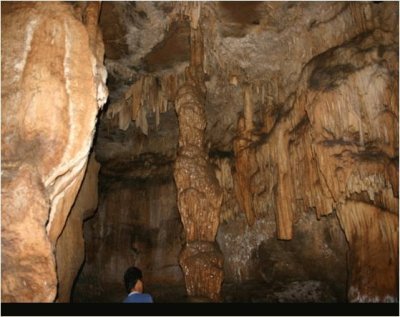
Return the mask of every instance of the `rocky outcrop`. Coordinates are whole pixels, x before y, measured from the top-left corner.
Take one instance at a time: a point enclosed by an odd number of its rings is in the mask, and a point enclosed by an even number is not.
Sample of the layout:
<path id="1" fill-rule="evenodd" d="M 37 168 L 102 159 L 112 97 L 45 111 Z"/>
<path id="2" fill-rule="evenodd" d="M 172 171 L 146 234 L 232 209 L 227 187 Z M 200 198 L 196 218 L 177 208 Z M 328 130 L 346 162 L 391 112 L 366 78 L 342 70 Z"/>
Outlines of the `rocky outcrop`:
<path id="1" fill-rule="evenodd" d="M 90 5 L 82 11 L 84 16 L 74 9 L 72 5 L 64 3 L 2 3 L 2 198 L 2 302 L 47 302 L 55 300 L 57 289 L 56 260 L 54 253 L 54 247 L 63 228 L 83 178 L 93 138 L 97 114 L 108 96 L 105 86 L 106 72 L 102 64 L 103 53 L 100 32 L 95 32 L 98 10 Z"/>

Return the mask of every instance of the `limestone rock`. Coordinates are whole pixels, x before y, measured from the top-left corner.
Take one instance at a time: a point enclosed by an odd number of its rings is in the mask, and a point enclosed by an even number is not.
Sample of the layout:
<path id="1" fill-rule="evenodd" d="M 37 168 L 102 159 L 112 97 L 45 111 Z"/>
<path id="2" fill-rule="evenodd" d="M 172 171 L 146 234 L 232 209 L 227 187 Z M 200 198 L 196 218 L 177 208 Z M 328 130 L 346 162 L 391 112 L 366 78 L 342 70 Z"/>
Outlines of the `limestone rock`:
<path id="1" fill-rule="evenodd" d="M 26 192 L 26 197 L 20 195 L 2 205 L 2 228 L 5 232 L 2 237 L 2 277 L 7 283 L 2 284 L 2 298 L 6 301 L 53 301 L 56 295 L 55 262 L 53 249 L 66 220 L 84 175 L 88 154 L 91 148 L 97 113 L 105 101 L 108 92 L 104 88 L 106 73 L 102 63 L 101 49 L 94 47 L 98 38 L 91 39 L 88 28 L 78 19 L 72 6 L 65 3 L 32 2 L 28 3 L 2 3 L 2 170 L 11 180 L 3 182 L 2 191 L 10 194 L 14 187 Z M 18 221 L 23 218 L 31 224 L 25 232 L 18 231 L 18 239 L 13 238 L 13 225 L 9 222 L 15 214 L 20 214 Z M 32 215 L 29 199 L 36 192 L 38 196 L 37 210 Z M 33 252 L 39 255 L 39 259 L 27 256 Z M 46 272 L 46 277 L 42 274 L 34 275 L 33 271 Z M 45 290 L 38 288 L 37 284 L 44 285 Z M 32 294 L 26 294 L 25 290 L 33 290 Z M 27 182 L 32 176 L 35 181 Z M 87 22 L 91 15 L 88 11 Z"/>

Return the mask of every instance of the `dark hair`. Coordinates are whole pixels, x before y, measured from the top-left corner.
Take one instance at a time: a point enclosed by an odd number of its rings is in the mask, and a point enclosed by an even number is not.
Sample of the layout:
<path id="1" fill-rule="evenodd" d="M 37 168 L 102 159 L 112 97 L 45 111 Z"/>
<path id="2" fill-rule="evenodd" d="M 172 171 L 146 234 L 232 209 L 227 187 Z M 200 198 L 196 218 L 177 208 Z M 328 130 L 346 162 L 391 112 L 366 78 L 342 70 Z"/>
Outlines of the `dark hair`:
<path id="1" fill-rule="evenodd" d="M 130 293 L 132 288 L 134 287 L 137 281 L 142 279 L 142 272 L 139 268 L 132 266 L 133 267 L 128 268 L 124 275 L 124 280 L 125 286 L 127 293 Z"/>

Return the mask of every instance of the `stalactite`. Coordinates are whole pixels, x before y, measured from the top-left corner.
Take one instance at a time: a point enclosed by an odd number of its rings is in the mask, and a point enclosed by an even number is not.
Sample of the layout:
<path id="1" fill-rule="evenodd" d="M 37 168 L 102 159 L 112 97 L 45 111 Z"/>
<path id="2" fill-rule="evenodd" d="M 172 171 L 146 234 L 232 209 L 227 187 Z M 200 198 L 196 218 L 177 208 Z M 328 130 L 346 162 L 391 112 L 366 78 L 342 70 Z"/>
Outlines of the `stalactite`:
<path id="1" fill-rule="evenodd" d="M 273 126 L 275 122 L 276 118 L 274 106 L 274 102 L 278 102 L 275 95 L 274 84 L 271 80 L 266 83 L 266 86 L 263 91 L 264 91 L 265 96 L 263 99 L 263 101 L 265 97 L 265 110 L 263 113 L 263 118 L 262 122 L 263 124 L 262 131 L 266 133 L 269 133 Z"/>
<path id="2" fill-rule="evenodd" d="M 146 107 L 141 107 L 139 111 L 139 114 L 138 118 L 135 122 L 136 126 L 141 129 L 142 133 L 146 135 L 148 135 L 148 127 L 147 116 Z"/>
<path id="3" fill-rule="evenodd" d="M 252 97 L 252 92 L 251 85 L 246 85 L 244 88 L 244 117 L 245 121 L 244 123 L 245 131 L 247 132 L 252 131 L 254 126 L 253 121 L 253 115 L 254 109 Z"/>
<path id="4" fill-rule="evenodd" d="M 119 129 L 124 130 L 128 129 L 132 121 L 141 130 L 143 134 L 147 135 L 149 130 L 147 114 L 153 112 L 156 118 L 156 130 L 160 124 L 160 114 L 169 111 L 168 105 L 175 100 L 178 88 L 184 84 L 184 72 L 178 69 L 176 73 L 167 72 L 156 75 L 141 75 L 136 82 L 125 92 L 124 97 L 112 103 L 107 111 L 106 117 L 110 120 L 117 119 Z"/>
<path id="5" fill-rule="evenodd" d="M 251 133 L 246 125 L 246 118 L 241 117 L 238 122 L 238 135 L 233 144 L 235 156 L 235 165 L 236 169 L 235 180 L 235 190 L 238 203 L 245 214 L 249 225 L 252 226 L 255 220 L 255 216 L 252 204 L 253 200 L 250 182 L 251 182 L 251 176 L 256 172 L 256 165 L 253 164 L 254 150 L 251 146 L 254 140 Z"/>
<path id="6" fill-rule="evenodd" d="M 186 72 L 186 83 L 179 88 L 175 103 L 179 124 L 179 147 L 174 169 L 174 176 L 178 192 L 178 207 L 186 234 L 186 243 L 179 257 L 179 261 L 184 273 L 187 292 L 191 296 L 208 298 L 212 301 L 219 301 L 223 274 L 223 257 L 215 240 L 219 223 L 220 211 L 222 200 L 222 192 L 213 170 L 210 165 L 205 145 L 205 136 L 206 120 L 204 108 L 205 96 L 205 86 L 203 80 L 204 73 L 202 67 L 203 42 L 200 27 L 196 30 L 192 29 L 191 39 L 192 53 L 191 63 Z"/>
<path id="7" fill-rule="evenodd" d="M 217 166 L 216 173 L 216 177 L 223 192 L 223 199 L 220 216 L 220 222 L 227 222 L 235 219 L 240 212 L 236 200 L 233 173 L 232 174 L 233 163 L 231 159 L 227 158 L 214 158 L 211 162 Z"/>
<path id="8" fill-rule="evenodd" d="M 127 130 L 130 124 L 131 120 L 131 109 L 126 105 L 128 104 L 122 103 L 121 106 L 120 110 L 118 113 L 118 124 L 121 130 Z"/>
<path id="9" fill-rule="evenodd" d="M 131 93 L 130 97 L 132 101 L 131 106 L 131 119 L 132 121 L 136 121 L 138 119 L 139 115 L 139 111 L 141 108 L 142 87 L 143 85 L 143 77 L 141 77 L 132 87 Z"/>
<path id="10" fill-rule="evenodd" d="M 182 2 L 179 2 L 179 4 L 177 8 L 175 19 L 183 19 L 186 17 L 189 19 L 191 28 L 195 30 L 198 28 L 200 18 L 201 14 L 201 5 L 202 7 L 201 1 L 186 1 Z"/>
<path id="11" fill-rule="evenodd" d="M 292 239 L 293 235 L 293 184 L 292 173 L 290 167 L 290 159 L 288 151 L 288 147 L 289 139 L 287 129 L 280 129 L 276 135 L 276 145 L 274 146 L 273 153 L 274 161 L 277 162 L 278 174 L 278 183 L 279 187 L 276 193 L 276 209 L 275 213 L 276 217 L 277 232 L 277 236 L 279 239 L 288 240 Z"/>
<path id="12" fill-rule="evenodd" d="M 253 101 L 253 88 L 249 85 L 245 85 L 243 97 L 244 111 L 244 116 L 239 119 L 237 129 L 237 136 L 233 142 L 236 172 L 234 177 L 235 181 L 235 190 L 238 203 L 245 214 L 249 225 L 252 226 L 256 220 L 262 217 L 270 208 L 274 210 L 277 230 L 277 238 L 285 240 L 290 240 L 293 236 L 293 205 L 291 199 L 287 199 L 293 196 L 292 176 L 288 151 L 289 135 L 286 131 L 288 131 L 291 124 L 290 119 L 286 118 L 282 122 L 281 128 L 270 135 L 270 140 L 273 147 L 268 144 L 258 145 L 261 137 L 254 131 L 253 114 L 254 110 Z M 275 197 L 275 206 L 259 203 L 266 195 L 259 195 L 264 192 L 268 192 Z M 266 186 L 260 179 L 274 179 L 278 185 L 278 189 L 273 190 L 275 185 Z M 269 89 L 269 93 L 276 101 L 277 95 L 277 87 L 271 84 Z M 270 131 L 276 119 L 272 114 L 268 124 L 268 131 Z M 276 166 L 276 171 L 269 171 L 265 166 Z M 270 103 L 266 106 L 273 107 Z M 261 166 L 258 162 L 263 162 Z"/>

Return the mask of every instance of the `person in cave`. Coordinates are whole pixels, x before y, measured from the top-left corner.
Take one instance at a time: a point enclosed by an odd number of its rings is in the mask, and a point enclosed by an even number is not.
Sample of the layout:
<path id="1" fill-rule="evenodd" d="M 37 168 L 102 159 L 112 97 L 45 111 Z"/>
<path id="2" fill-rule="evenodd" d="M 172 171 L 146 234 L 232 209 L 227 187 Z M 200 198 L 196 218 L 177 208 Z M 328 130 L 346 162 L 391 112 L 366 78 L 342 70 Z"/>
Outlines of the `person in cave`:
<path id="1" fill-rule="evenodd" d="M 127 293 L 128 293 L 127 297 L 123 301 L 123 303 L 154 303 L 153 299 L 151 295 L 143 292 L 143 276 L 142 271 L 138 268 L 133 266 L 128 268 L 124 275 L 124 281 Z"/>

